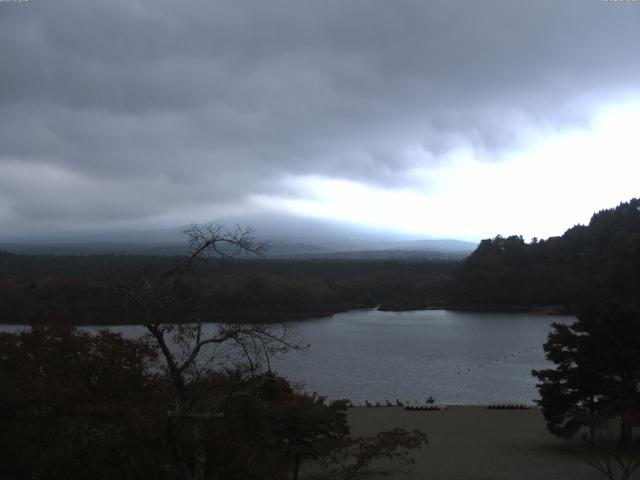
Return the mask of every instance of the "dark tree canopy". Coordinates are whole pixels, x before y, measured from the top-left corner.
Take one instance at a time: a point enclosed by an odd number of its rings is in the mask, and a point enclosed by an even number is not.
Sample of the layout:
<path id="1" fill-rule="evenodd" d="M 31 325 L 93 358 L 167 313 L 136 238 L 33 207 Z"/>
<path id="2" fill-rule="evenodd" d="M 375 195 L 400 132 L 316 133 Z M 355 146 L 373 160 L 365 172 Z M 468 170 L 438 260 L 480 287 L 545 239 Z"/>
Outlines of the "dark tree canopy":
<path id="1" fill-rule="evenodd" d="M 122 338 L 119 334 L 104 332 L 91 335 L 67 326 L 42 326 L 16 333 L 0 333 L 0 452 L 0 478 L 56 480 L 95 479 L 114 480 L 175 479 L 184 458 L 197 454 L 190 421 L 175 416 L 175 398 L 171 380 L 157 368 L 155 351 L 144 342 Z M 408 451 L 426 444 L 426 437 L 420 432 L 392 431 L 370 438 L 355 438 L 350 435 L 346 414 L 348 401 L 326 403 L 323 398 L 296 392 L 285 379 L 269 373 L 249 373 L 245 370 L 226 370 L 207 374 L 195 387 L 205 399 L 212 393 L 226 401 L 191 411 L 203 427 L 201 440 L 207 455 L 203 477 L 248 480 L 302 478 L 301 472 L 308 463 L 320 462 L 332 478 L 356 478 L 374 461 L 381 458 L 408 460 Z"/>
<path id="2" fill-rule="evenodd" d="M 541 397 L 540 403 L 550 432 L 564 438 L 572 437 L 583 427 L 588 427 L 591 445 L 595 444 L 598 428 L 615 418 L 619 419 L 620 445 L 629 445 L 633 427 L 640 424 L 640 310 L 637 303 L 622 303 L 611 299 L 605 306 L 586 308 L 580 313 L 576 322 L 571 325 L 554 324 L 554 329 L 544 346 L 547 358 L 555 364 L 555 368 L 532 372 L 540 380 L 539 389 Z"/>
<path id="3" fill-rule="evenodd" d="M 78 478 L 134 478 L 140 475 L 160 475 L 155 452 L 161 450 L 162 423 L 158 421 L 165 406 L 157 399 L 164 386 L 148 369 L 149 363 L 155 361 L 157 353 L 142 342 L 124 339 L 117 334 L 106 332 L 90 335 L 62 325 L 47 327 L 38 327 L 15 334 L 0 333 L 0 450 L 5 460 L 0 463 L 0 478 L 46 478 L 55 479 Z"/>
<path id="4" fill-rule="evenodd" d="M 491 240 L 483 240 L 478 247 L 456 270 L 450 288 L 452 305 L 502 309 L 507 308 L 557 305 L 573 312 L 584 306 L 604 303 L 611 288 L 615 288 L 618 296 L 627 301 L 640 295 L 640 199 L 634 199 L 612 209 L 604 210 L 593 215 L 588 226 L 576 226 L 566 231 L 562 236 L 526 243 L 521 236 L 497 237 Z"/>

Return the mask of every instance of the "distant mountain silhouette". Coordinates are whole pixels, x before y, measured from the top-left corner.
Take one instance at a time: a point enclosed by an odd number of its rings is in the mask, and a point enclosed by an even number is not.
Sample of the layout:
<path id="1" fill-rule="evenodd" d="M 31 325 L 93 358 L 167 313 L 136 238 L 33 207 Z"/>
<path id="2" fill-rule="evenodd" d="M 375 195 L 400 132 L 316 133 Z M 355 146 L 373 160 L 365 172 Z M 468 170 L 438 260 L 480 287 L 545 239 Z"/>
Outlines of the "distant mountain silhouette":
<path id="1" fill-rule="evenodd" d="M 270 245 L 268 256 L 277 257 L 310 257 L 347 258 L 414 256 L 409 253 L 414 251 L 417 256 L 424 256 L 425 252 L 431 252 L 439 256 L 444 253 L 459 256 L 469 255 L 478 244 L 459 240 L 425 238 L 415 234 L 404 234 L 387 230 L 353 225 L 349 223 L 302 217 L 293 217 L 277 214 L 269 215 L 250 215 L 232 218 L 222 218 L 215 222 L 232 228 L 236 225 L 248 225 L 252 227 L 257 239 L 268 241 Z"/>
<path id="2" fill-rule="evenodd" d="M 349 223 L 275 214 L 263 214 L 220 218 L 211 222 L 224 226 L 228 231 L 239 227 L 251 227 L 258 242 L 268 242 L 267 256 L 274 258 L 394 258 L 453 257 L 460 258 L 472 252 L 477 244 L 460 240 L 436 239 L 353 225 Z M 187 239 L 183 232 L 188 225 L 163 230 L 71 232 L 40 241 L 18 242 L 0 244 L 0 248 L 17 253 L 45 254 L 49 253 L 62 254 L 91 254 L 116 253 L 167 255 L 179 254 L 185 252 Z"/>

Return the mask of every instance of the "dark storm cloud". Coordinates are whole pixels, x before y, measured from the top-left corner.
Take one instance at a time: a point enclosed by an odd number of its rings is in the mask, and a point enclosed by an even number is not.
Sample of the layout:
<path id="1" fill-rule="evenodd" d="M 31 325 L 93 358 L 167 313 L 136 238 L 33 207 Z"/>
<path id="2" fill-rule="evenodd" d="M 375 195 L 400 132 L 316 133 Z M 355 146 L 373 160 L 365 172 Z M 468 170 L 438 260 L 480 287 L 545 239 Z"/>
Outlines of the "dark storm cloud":
<path id="1" fill-rule="evenodd" d="M 637 91 L 640 71 L 637 48 L 640 43 L 640 4 L 593 0 L 493 1 L 377 1 L 371 0 L 180 2 L 162 0 L 93 2 L 32 0 L 25 3 L 0 3 L 0 114 L 0 219 L 14 228 L 43 221 L 77 223 L 147 218 L 198 207 L 239 203 L 250 194 L 278 191 L 286 175 L 322 175 L 392 186 L 410 182 L 411 169 L 441 161 L 448 151 L 463 147 L 472 148 L 487 160 L 522 141 L 529 131 L 561 129 L 585 122 L 588 109 L 622 92 Z"/>

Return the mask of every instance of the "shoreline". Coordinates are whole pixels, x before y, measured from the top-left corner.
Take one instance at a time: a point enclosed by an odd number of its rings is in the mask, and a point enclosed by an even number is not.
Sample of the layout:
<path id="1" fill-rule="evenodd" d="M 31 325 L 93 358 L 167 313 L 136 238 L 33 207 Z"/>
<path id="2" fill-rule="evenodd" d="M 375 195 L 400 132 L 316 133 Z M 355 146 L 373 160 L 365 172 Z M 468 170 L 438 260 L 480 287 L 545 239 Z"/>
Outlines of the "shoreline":
<path id="1" fill-rule="evenodd" d="M 281 313 L 282 318 L 278 321 L 268 318 L 277 314 L 259 315 L 254 316 L 259 320 L 249 321 L 245 319 L 250 315 L 237 316 L 218 321 L 203 321 L 202 324 L 229 323 L 266 325 L 287 324 L 304 322 L 333 316 L 339 314 L 358 311 L 403 312 L 428 311 L 435 311 L 439 310 L 455 312 L 500 313 L 523 313 L 554 316 L 574 316 L 575 312 L 570 308 L 562 306 L 543 306 L 529 307 L 517 306 L 507 307 L 449 306 L 443 306 L 439 305 L 422 307 L 395 308 L 378 304 L 372 307 L 364 306 L 353 306 L 355 308 L 319 310 L 291 318 L 296 314 L 288 313 Z M 74 326 L 85 327 L 101 327 L 142 326 L 143 323 L 131 323 L 109 322 L 99 323 L 77 322 L 67 322 Z M 7 321 L 0 318 L 0 325 L 17 325 L 26 326 L 46 324 L 46 321 L 36 322 Z"/>

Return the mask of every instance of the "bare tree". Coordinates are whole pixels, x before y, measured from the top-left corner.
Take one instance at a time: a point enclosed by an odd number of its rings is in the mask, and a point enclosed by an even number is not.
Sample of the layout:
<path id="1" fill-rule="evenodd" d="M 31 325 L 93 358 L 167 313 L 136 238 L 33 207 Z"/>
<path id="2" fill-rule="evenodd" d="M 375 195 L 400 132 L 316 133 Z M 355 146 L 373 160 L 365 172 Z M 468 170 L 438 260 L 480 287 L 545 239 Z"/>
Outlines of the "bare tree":
<path id="1" fill-rule="evenodd" d="M 609 480 L 629 480 L 633 474 L 640 466 L 640 451 L 631 449 L 631 450 L 616 449 L 607 451 L 589 451 L 585 457 L 585 462 L 599 472 Z"/>
<path id="2" fill-rule="evenodd" d="M 149 340 L 159 351 L 172 386 L 173 394 L 167 417 L 166 440 L 172 453 L 175 469 L 174 476 L 186 480 L 204 480 L 207 457 L 203 438 L 205 423 L 223 414 L 230 399 L 247 393 L 233 389 L 221 392 L 211 388 L 211 375 L 223 368 L 240 367 L 250 374 L 254 373 L 265 367 L 270 370 L 270 358 L 300 346 L 289 343 L 286 326 L 238 324 L 204 324 L 196 312 L 185 312 L 177 307 L 183 299 L 180 291 L 198 263 L 206 260 L 210 256 L 223 260 L 242 253 L 264 255 L 265 244 L 257 244 L 250 229 L 237 228 L 231 232 L 218 225 L 191 225 L 185 232 L 190 242 L 189 252 L 173 269 L 159 275 L 145 276 L 129 286 L 118 285 L 116 290 L 130 302 L 148 333 Z M 181 448 L 179 436 L 189 435 L 188 450 Z"/>

